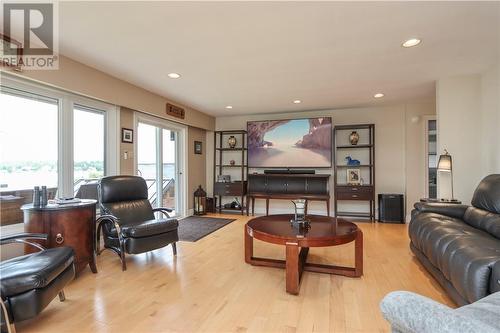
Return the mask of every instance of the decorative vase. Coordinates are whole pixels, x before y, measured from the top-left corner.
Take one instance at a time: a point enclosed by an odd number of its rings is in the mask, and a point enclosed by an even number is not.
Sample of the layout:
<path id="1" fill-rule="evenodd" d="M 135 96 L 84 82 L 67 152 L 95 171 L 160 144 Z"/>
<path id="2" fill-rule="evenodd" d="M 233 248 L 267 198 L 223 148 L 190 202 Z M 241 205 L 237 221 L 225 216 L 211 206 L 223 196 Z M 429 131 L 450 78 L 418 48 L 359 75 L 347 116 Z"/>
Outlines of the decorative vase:
<path id="1" fill-rule="evenodd" d="M 230 162 L 229 162 L 231 166 L 234 166 L 235 164 L 235 160 L 230 160 Z"/>
<path id="2" fill-rule="evenodd" d="M 350 135 L 349 136 L 349 140 L 351 145 L 357 145 L 359 140 L 359 135 L 356 131 L 352 131 Z"/>
<path id="3" fill-rule="evenodd" d="M 228 144 L 230 148 L 235 148 L 235 147 L 237 143 L 237 141 L 235 137 L 231 135 L 228 139 Z"/>
<path id="4" fill-rule="evenodd" d="M 295 212 L 294 213 L 294 217 L 291 221 L 292 224 L 296 224 L 303 225 L 310 223 L 306 220 L 305 212 L 306 200 L 302 199 L 298 199 L 294 200 L 291 201 L 294 205 Z"/>

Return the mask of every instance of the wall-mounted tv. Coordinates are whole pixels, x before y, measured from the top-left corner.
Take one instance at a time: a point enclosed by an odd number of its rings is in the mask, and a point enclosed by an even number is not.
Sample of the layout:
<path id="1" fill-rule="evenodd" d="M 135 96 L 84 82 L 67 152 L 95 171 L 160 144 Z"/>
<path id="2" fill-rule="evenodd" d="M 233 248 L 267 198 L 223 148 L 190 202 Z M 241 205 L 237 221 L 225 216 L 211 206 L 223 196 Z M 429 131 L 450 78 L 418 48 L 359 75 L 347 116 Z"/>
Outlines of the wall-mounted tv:
<path id="1" fill-rule="evenodd" d="M 331 167 L 332 159 L 332 122 L 330 117 L 320 117 L 316 118 L 281 120 L 255 121 L 247 122 L 248 140 L 248 163 L 249 167 L 258 168 L 316 168 Z"/>

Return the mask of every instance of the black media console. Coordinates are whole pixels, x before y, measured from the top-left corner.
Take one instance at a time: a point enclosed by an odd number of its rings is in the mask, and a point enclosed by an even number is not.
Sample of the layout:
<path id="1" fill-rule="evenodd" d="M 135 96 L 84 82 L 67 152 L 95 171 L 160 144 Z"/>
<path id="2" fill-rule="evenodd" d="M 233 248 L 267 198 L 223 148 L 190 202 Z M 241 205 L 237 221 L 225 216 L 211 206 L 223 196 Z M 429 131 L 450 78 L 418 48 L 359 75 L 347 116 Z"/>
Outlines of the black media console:
<path id="1" fill-rule="evenodd" d="M 248 183 L 247 196 L 247 215 L 249 215 L 250 199 L 252 208 L 252 216 L 254 213 L 255 199 L 266 199 L 266 215 L 269 215 L 269 199 L 285 199 L 289 200 L 298 199 L 304 199 L 308 201 L 325 201 L 327 208 L 327 215 L 330 216 L 330 205 L 329 182 L 330 175 L 320 174 L 291 173 L 279 174 L 272 173 L 260 174 L 249 174 L 247 179 Z M 307 203 L 306 205 L 306 214 L 307 212 Z"/>

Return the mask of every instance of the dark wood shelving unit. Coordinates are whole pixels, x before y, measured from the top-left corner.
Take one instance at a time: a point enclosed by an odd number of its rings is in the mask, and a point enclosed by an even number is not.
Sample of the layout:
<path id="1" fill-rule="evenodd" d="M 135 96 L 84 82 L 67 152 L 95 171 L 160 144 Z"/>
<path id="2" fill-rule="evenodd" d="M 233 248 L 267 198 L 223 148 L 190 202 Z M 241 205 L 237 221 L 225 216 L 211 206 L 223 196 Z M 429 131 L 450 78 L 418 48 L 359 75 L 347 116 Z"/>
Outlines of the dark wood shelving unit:
<path id="1" fill-rule="evenodd" d="M 334 204 L 335 216 L 367 218 L 371 221 L 375 223 L 375 124 L 355 124 L 353 125 L 340 125 L 334 127 Z M 339 183 L 339 172 L 346 172 L 348 168 L 353 169 L 368 169 L 369 181 L 362 184 L 349 184 L 346 182 Z M 369 203 L 369 212 L 349 211 L 338 210 L 338 205 L 340 201 L 360 201 Z M 366 156 L 361 161 L 362 165 L 345 165 L 339 163 L 343 160 L 339 152 L 341 150 L 343 155 L 350 150 Z M 349 131 L 357 131 L 360 137 L 359 144 L 355 145 L 345 144 L 344 140 L 339 140 L 339 135 L 345 135 L 346 139 L 350 135 Z"/>
<path id="2" fill-rule="evenodd" d="M 248 166 L 247 161 L 247 132 L 243 130 L 229 130 L 225 131 L 214 131 L 214 185 L 213 194 L 218 204 L 215 211 L 219 213 L 228 212 L 240 212 L 243 216 L 245 209 L 245 200 L 247 185 Z M 232 170 L 240 168 L 242 173 L 238 173 L 238 179 L 231 179 L 231 182 L 217 182 L 217 175 L 224 175 L 224 169 L 228 169 Z M 240 199 L 240 208 L 224 208 L 222 201 L 222 197 L 236 197 Z M 237 164 L 231 165 L 224 159 L 225 154 L 230 152 L 239 152 L 239 154 L 234 154 L 231 156 L 238 156 Z M 233 148 L 227 146 L 227 140 L 230 136 L 234 136 L 237 142 L 237 146 Z M 233 171 L 232 175 L 236 174 Z"/>

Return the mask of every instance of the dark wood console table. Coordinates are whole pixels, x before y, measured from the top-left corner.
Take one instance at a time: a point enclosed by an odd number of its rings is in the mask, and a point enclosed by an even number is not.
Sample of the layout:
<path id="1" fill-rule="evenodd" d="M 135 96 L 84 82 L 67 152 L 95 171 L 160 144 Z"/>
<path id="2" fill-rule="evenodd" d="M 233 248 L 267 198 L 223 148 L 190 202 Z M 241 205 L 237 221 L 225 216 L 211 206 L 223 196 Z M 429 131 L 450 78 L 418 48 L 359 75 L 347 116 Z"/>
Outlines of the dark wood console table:
<path id="1" fill-rule="evenodd" d="M 266 199 L 266 215 L 269 215 L 269 199 L 283 199 L 287 200 L 302 199 L 309 201 L 326 201 L 327 215 L 330 216 L 330 205 L 329 182 L 330 175 L 322 174 L 248 174 L 247 205 L 247 215 L 249 215 L 250 200 L 252 208 L 252 216 L 254 213 L 255 199 Z M 306 214 L 307 212 L 307 204 L 306 206 Z"/>
<path id="2" fill-rule="evenodd" d="M 82 200 L 78 203 L 60 205 L 56 204 L 51 204 L 41 207 L 35 207 L 31 204 L 24 205 L 20 208 L 24 211 L 24 228 L 25 232 L 38 233 L 43 233 L 48 235 L 47 241 L 36 241 L 46 248 L 51 248 L 65 246 L 71 247 L 75 252 L 75 265 L 77 274 L 83 270 L 88 263 L 93 273 L 97 273 L 95 257 L 96 241 L 96 229 L 95 225 L 96 217 L 96 200 Z M 25 253 L 30 253 L 38 251 L 32 247 L 26 246 Z"/>

